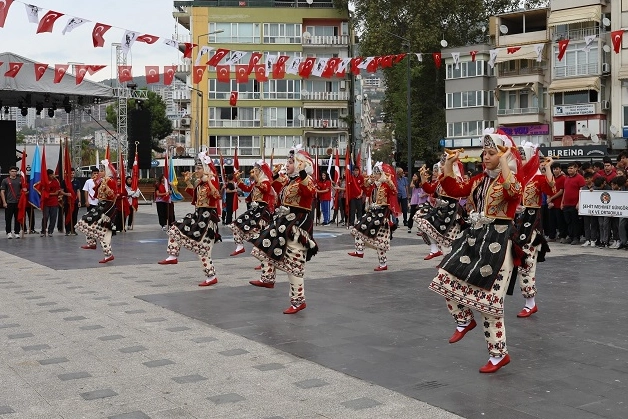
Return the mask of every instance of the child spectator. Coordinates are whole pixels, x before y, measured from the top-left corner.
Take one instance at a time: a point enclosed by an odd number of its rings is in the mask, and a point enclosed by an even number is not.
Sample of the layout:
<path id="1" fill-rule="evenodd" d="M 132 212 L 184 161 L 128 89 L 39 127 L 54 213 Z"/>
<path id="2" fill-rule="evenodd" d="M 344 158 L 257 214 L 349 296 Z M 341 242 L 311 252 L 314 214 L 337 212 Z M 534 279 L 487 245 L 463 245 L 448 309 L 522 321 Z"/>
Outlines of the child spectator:
<path id="1" fill-rule="evenodd" d="M 589 246 L 594 247 L 599 237 L 599 228 L 598 217 L 592 216 L 583 216 L 583 228 L 585 240 L 581 247 Z M 585 186 L 582 187 L 581 190 L 586 191 L 590 191 L 594 190 L 594 182 L 593 184 L 594 174 L 590 171 L 586 171 L 583 176 L 585 180 Z"/>
<path id="2" fill-rule="evenodd" d="M 607 247 L 609 243 L 610 237 L 610 227 L 611 217 L 597 217 L 599 225 L 599 239 L 596 243 L 596 247 L 603 248 Z M 606 183 L 606 178 L 602 176 L 598 176 L 594 178 L 594 190 L 610 190 L 610 187 Z"/>
<path id="3" fill-rule="evenodd" d="M 628 249 L 628 233 L 627 229 L 628 225 L 628 218 L 618 218 L 618 232 L 619 245 L 615 248 L 620 249 Z M 611 182 L 612 190 L 617 191 L 626 191 L 626 177 L 617 175 Z M 616 171 L 619 173 L 619 170 Z"/>
<path id="4" fill-rule="evenodd" d="M 561 243 L 567 243 L 567 231 L 561 204 L 564 191 L 564 186 L 566 177 L 562 171 L 560 163 L 554 161 L 551 166 L 554 176 L 556 193 L 547 199 L 550 218 L 550 222 L 548 236 L 548 241 L 555 241 L 557 233 Z"/>

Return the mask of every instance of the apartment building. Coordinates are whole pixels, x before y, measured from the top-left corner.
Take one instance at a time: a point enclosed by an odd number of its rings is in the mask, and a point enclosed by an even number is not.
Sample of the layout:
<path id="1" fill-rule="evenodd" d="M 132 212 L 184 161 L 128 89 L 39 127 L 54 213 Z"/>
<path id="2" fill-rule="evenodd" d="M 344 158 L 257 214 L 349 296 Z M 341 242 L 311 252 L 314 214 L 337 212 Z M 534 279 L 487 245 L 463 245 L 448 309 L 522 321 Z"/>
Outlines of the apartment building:
<path id="1" fill-rule="evenodd" d="M 217 82 L 215 68 L 210 66 L 199 84 L 192 87 L 200 93 L 191 95 L 191 112 L 192 126 L 198 125 L 200 133 L 193 146 L 209 145 L 210 154 L 232 156 L 237 148 L 241 165 L 249 166 L 262 157 L 285 158 L 292 145 L 301 144 L 313 155 L 323 155 L 329 147 L 345 148 L 349 137 L 351 117 L 351 79 L 310 77 L 306 79 L 288 74 L 282 79 L 274 79 L 270 75 L 268 81 L 258 83 L 252 73 L 248 83 L 236 83 L 235 78 L 235 66 L 231 67 L 231 83 Z M 226 0 L 175 1 L 175 19 L 191 32 L 191 41 L 197 44 L 247 53 L 240 62 L 247 65 L 252 52 L 262 52 L 264 56 L 275 55 L 326 58 L 351 56 L 352 39 L 349 23 L 349 11 L 335 9 L 332 0 L 258 0 L 254 2 Z M 233 107 L 228 103 L 232 91 L 238 92 L 237 106 Z"/>

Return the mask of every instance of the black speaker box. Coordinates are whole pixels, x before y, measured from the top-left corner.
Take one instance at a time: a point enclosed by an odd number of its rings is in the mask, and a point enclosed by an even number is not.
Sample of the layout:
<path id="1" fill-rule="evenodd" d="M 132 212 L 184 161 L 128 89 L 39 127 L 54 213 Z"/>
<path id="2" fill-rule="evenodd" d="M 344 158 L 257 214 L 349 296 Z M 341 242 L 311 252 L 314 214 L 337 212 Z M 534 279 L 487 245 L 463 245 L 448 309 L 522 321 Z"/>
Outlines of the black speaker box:
<path id="1" fill-rule="evenodd" d="M 145 109 L 137 109 L 129 111 L 128 118 L 129 123 L 128 128 L 128 146 L 129 170 L 133 165 L 136 147 L 135 141 L 139 143 L 137 145 L 138 157 L 138 164 L 140 169 L 145 170 L 151 169 L 152 154 L 151 133 L 151 116 L 149 111 Z"/>
<path id="2" fill-rule="evenodd" d="M 16 121 L 12 120 L 0 120 L 0 173 L 4 174 L 8 174 L 9 167 L 16 166 L 17 157 L 16 156 Z"/>

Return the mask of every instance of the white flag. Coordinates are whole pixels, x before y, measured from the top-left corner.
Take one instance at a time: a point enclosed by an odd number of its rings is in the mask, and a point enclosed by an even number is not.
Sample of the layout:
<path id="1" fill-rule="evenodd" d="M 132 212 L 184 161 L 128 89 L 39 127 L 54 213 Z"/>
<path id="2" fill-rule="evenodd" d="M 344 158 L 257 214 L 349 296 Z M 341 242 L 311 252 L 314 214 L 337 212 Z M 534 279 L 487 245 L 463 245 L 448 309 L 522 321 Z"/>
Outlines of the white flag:
<path id="1" fill-rule="evenodd" d="M 537 62 L 541 62 L 542 60 L 542 55 L 544 48 L 544 44 L 542 43 L 538 44 L 536 44 L 534 45 L 534 49 L 537 55 L 536 60 Z"/>
<path id="2" fill-rule="evenodd" d="M 315 65 L 314 66 L 311 74 L 315 76 L 320 77 L 325 69 L 329 60 L 329 58 L 319 58 Z"/>
<path id="3" fill-rule="evenodd" d="M 196 61 L 195 59 L 195 64 L 196 66 L 200 65 L 202 56 L 208 54 L 209 54 L 209 52 L 215 48 L 207 46 L 202 46 L 204 47 L 201 47 L 197 54 Z"/>
<path id="4" fill-rule="evenodd" d="M 122 46 L 122 52 L 125 56 L 127 54 L 135 41 L 139 35 L 139 33 L 137 32 L 126 30 L 122 38 L 121 44 Z"/>
<path id="5" fill-rule="evenodd" d="M 73 17 L 73 18 L 69 19 L 65 27 L 62 32 L 63 35 L 67 34 L 66 33 L 66 32 L 70 32 L 75 28 L 85 23 L 90 21 L 85 19 Z"/>
<path id="6" fill-rule="evenodd" d="M 174 49 L 179 49 L 179 42 L 173 39 L 165 39 L 164 38 L 163 43 L 167 45 L 176 48 Z"/>
<path id="7" fill-rule="evenodd" d="M 488 63 L 491 68 L 494 68 L 497 55 L 499 50 L 497 49 L 493 49 L 489 51 L 490 57 Z"/>
<path id="8" fill-rule="evenodd" d="M 453 59 L 453 61 L 455 65 L 455 69 L 459 69 L 460 67 L 460 60 L 459 62 L 460 57 L 460 53 L 458 52 L 452 52 L 451 55 Z"/>
<path id="9" fill-rule="evenodd" d="M 594 35 L 589 35 L 584 37 L 585 42 L 585 46 L 583 48 L 584 51 L 588 53 L 590 51 L 592 42 L 596 37 L 595 33 Z"/>
<path id="10" fill-rule="evenodd" d="M 277 60 L 278 56 L 276 55 L 267 54 L 266 57 L 265 64 L 266 75 L 272 74 L 273 65 Z"/>
<path id="11" fill-rule="evenodd" d="M 422 59 L 422 54 L 420 53 L 415 53 L 416 56 L 418 61 L 420 62 L 424 61 Z"/>
<path id="12" fill-rule="evenodd" d="M 344 58 L 339 64 L 336 70 L 336 74 L 341 74 L 345 73 L 350 63 L 352 58 Z"/>
<path id="13" fill-rule="evenodd" d="M 294 56 L 291 60 L 286 69 L 286 73 L 295 75 L 298 74 L 300 64 L 302 60 L 302 57 L 296 56 Z"/>
<path id="14" fill-rule="evenodd" d="M 376 57 L 368 57 L 358 65 L 357 68 L 362 69 L 366 69 L 368 66 Z"/>
<path id="15" fill-rule="evenodd" d="M 234 65 L 238 63 L 246 53 L 247 52 L 241 51 L 232 51 L 230 56 L 228 60 L 225 63 L 225 65 Z"/>
<path id="16" fill-rule="evenodd" d="M 39 23 L 39 19 L 38 14 L 41 9 L 38 7 L 33 5 L 27 4 L 25 4 L 26 11 L 29 22 L 32 23 L 38 24 Z"/>
<path id="17" fill-rule="evenodd" d="M 371 154 L 370 143 L 367 147 L 367 151 L 366 153 L 367 157 L 366 162 L 366 166 L 367 176 L 373 175 L 372 174 L 372 159 Z"/>

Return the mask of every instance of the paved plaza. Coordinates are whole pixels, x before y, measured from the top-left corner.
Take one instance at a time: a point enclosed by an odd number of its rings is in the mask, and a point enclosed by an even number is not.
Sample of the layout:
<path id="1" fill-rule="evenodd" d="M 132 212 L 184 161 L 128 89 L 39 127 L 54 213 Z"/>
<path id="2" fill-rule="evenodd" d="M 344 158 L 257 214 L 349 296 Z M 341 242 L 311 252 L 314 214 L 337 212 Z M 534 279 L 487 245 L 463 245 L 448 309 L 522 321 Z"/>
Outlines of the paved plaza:
<path id="1" fill-rule="evenodd" d="M 166 234 L 159 229 L 154 206 L 141 206 L 134 230 L 113 237 L 114 262 L 100 266 L 101 250 L 80 250 L 85 237 L 56 234 L 47 239 L 31 234 L 20 240 L 0 238 L 0 418 L 154 418 L 486 418 L 628 418 L 628 385 L 627 272 L 628 252 L 556 244 L 537 272 L 539 312 L 528 319 L 515 318 L 524 301 L 518 291 L 506 300 L 506 321 L 511 363 L 492 376 L 477 373 L 488 357 L 480 327 L 452 346 L 447 341 L 455 329 L 441 296 L 426 290 L 439 260 L 423 261 L 428 248 L 417 235 L 401 230 L 395 233 L 387 272 L 374 272 L 376 253 L 368 248 L 364 259 L 349 258 L 353 240 L 344 227 L 328 226 L 314 229 L 321 251 L 307 264 L 305 285 L 308 307 L 294 316 L 281 314 L 289 304 L 287 276 L 280 272 L 274 289 L 255 288 L 247 282 L 258 278 L 257 261 L 247 253 L 229 258 L 234 248 L 230 230 L 221 226 L 224 242 L 216 245 L 213 253 L 219 283 L 211 288 L 198 288 L 202 273 L 197 257 L 183 249 L 178 265 L 160 266 L 156 262 L 165 257 Z M 178 217 L 192 209 L 188 202 L 175 206 Z"/>

